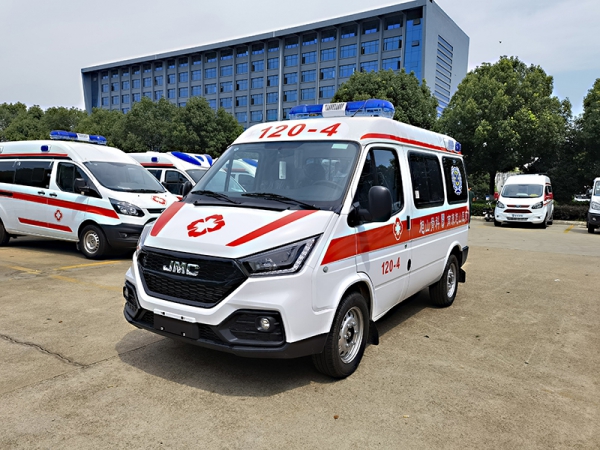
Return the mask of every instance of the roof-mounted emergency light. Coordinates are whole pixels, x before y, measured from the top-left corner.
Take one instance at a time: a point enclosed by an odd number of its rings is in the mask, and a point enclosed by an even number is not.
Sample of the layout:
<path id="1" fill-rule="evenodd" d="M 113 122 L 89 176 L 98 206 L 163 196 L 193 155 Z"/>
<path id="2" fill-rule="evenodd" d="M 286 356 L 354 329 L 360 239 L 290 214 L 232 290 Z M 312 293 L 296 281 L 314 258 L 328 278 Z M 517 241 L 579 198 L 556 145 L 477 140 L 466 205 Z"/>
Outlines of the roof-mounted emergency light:
<path id="1" fill-rule="evenodd" d="M 460 154 L 461 152 L 461 144 L 453 139 L 449 138 L 445 138 L 445 146 L 446 150 Z"/>
<path id="2" fill-rule="evenodd" d="M 85 142 L 97 144 L 102 145 L 106 145 L 107 141 L 105 137 L 98 135 L 91 135 L 59 130 L 54 130 L 50 132 L 50 138 L 56 140 L 64 140 Z"/>
<path id="3" fill-rule="evenodd" d="M 289 120 L 312 118 L 321 118 L 349 116 L 351 117 L 358 116 L 380 117 L 393 118 L 395 110 L 391 102 L 385 100 L 375 99 L 368 99 L 370 100 L 347 102 L 310 105 L 299 105 L 292 108 L 288 114 Z"/>
<path id="4" fill-rule="evenodd" d="M 200 166 L 201 165 L 200 161 L 191 155 L 182 152 L 174 151 L 170 153 L 176 157 L 191 164 Z"/>

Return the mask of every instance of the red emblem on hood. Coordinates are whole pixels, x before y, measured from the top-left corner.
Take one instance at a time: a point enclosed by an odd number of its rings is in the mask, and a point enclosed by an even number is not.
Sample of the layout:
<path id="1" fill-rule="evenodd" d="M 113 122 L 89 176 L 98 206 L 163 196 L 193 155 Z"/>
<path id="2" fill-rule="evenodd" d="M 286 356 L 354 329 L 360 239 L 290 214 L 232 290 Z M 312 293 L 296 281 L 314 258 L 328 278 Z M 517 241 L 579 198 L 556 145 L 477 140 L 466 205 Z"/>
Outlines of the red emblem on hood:
<path id="1" fill-rule="evenodd" d="M 164 198 L 157 196 L 152 196 L 152 200 L 162 205 L 164 205 L 166 204 L 166 200 Z"/>
<path id="2" fill-rule="evenodd" d="M 213 232 L 218 230 L 224 227 L 225 223 L 223 219 L 223 216 L 219 214 L 215 214 L 202 219 L 197 220 L 191 223 L 187 227 L 189 237 L 198 237 L 203 235 L 209 232 Z"/>

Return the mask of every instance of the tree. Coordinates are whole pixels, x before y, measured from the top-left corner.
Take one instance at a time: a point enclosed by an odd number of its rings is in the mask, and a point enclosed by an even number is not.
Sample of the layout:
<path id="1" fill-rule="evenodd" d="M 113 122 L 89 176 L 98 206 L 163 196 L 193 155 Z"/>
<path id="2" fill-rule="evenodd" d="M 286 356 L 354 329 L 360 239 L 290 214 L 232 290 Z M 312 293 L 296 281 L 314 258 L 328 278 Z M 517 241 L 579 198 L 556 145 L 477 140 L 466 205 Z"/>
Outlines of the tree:
<path id="1" fill-rule="evenodd" d="M 332 102 L 344 102 L 360 100 L 366 100 L 372 98 L 387 100 L 391 102 L 395 108 L 394 119 L 412 125 L 427 129 L 433 129 L 437 116 L 437 100 L 432 95 L 424 79 L 421 84 L 412 71 L 409 75 L 403 70 L 397 74 L 391 70 L 375 72 L 355 72 L 347 82 L 343 83 L 333 97 Z"/>
<path id="2" fill-rule="evenodd" d="M 596 176 L 600 176 L 600 77 L 595 82 L 584 99 L 583 106 L 583 113 L 578 123 L 578 127 L 580 134 L 580 140 L 584 153 L 583 158 L 583 162 L 585 169 L 585 176 L 588 180 L 592 180 Z"/>
<path id="3" fill-rule="evenodd" d="M 173 121 L 177 113 L 177 107 L 164 98 L 155 103 L 149 98 L 143 97 L 140 102 L 134 103 L 130 111 L 123 115 L 123 119 L 115 123 L 113 138 L 120 149 L 127 152 L 169 151 L 174 125 Z"/>
<path id="4" fill-rule="evenodd" d="M 43 125 L 48 131 L 57 130 L 74 131 L 81 120 L 87 117 L 86 112 L 74 107 L 70 108 L 60 107 L 52 107 L 45 110 L 42 120 Z"/>
<path id="5" fill-rule="evenodd" d="M 124 119 L 124 114 L 119 110 L 109 110 L 98 108 L 94 108 L 91 113 L 79 121 L 75 131 L 81 133 L 104 136 L 107 140 L 107 144 L 111 146 L 120 147 L 119 137 L 118 133 L 121 128 L 117 125 Z"/>
<path id="6" fill-rule="evenodd" d="M 25 104 L 21 103 L 17 103 L 13 104 L 4 103 L 0 105 L 0 142 L 7 140 L 5 137 L 5 131 L 16 117 L 27 112 L 27 108 Z"/>
<path id="7" fill-rule="evenodd" d="M 50 130 L 46 128 L 42 121 L 44 115 L 44 111 L 39 106 L 35 105 L 24 111 L 22 110 L 11 122 L 9 126 L 5 129 L 3 138 L 8 141 L 32 140 L 43 139 L 48 139 Z"/>
<path id="8" fill-rule="evenodd" d="M 542 167 L 550 167 L 556 159 L 556 153 L 564 143 L 568 122 L 571 116 L 571 107 L 567 99 L 563 102 L 552 96 L 553 78 L 549 76 L 538 66 L 528 66 L 515 57 L 502 56 L 496 64 L 485 63 L 467 74 L 442 115 L 438 123 L 439 130 L 457 139 L 460 143 L 471 173 L 488 173 L 490 178 L 490 193 L 494 190 L 495 173 L 509 171 L 519 168 L 526 171 L 528 166 L 533 170 Z"/>

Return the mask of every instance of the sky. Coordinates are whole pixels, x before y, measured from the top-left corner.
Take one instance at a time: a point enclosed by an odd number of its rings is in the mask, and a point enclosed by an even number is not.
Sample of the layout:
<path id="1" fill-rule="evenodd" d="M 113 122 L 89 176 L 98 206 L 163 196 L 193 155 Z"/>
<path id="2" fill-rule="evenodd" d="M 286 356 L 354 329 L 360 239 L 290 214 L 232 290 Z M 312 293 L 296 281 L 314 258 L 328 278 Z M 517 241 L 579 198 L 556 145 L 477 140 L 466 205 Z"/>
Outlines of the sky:
<path id="1" fill-rule="evenodd" d="M 0 104 L 22 102 L 29 106 L 38 105 L 45 109 L 54 105 L 84 109 L 81 68 L 219 42 L 329 19 L 405 2 L 401 0 L 307 0 L 287 2 L 268 0 L 230 0 L 210 1 L 170 0 L 166 2 L 153 2 L 146 0 L 105 0 L 101 1 L 77 0 L 0 0 Z M 600 75 L 600 0 L 434 0 L 470 38 L 468 71 L 484 63 L 494 63 L 503 55 L 517 57 L 527 64 L 540 65 L 548 75 L 554 76 L 554 94 L 561 99 L 569 98 L 573 106 L 573 115 L 581 114 L 583 98 Z"/>

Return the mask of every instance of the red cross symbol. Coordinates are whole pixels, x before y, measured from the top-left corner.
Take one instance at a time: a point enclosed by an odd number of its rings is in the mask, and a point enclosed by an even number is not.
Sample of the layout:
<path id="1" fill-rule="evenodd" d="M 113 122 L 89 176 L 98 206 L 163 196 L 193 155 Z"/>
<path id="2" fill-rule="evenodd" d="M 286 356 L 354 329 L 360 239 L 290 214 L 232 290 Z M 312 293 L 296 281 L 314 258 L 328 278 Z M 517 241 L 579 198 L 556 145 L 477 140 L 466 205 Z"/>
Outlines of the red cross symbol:
<path id="1" fill-rule="evenodd" d="M 60 222 L 63 216 L 60 210 L 57 210 L 54 215 L 57 221 Z"/>

